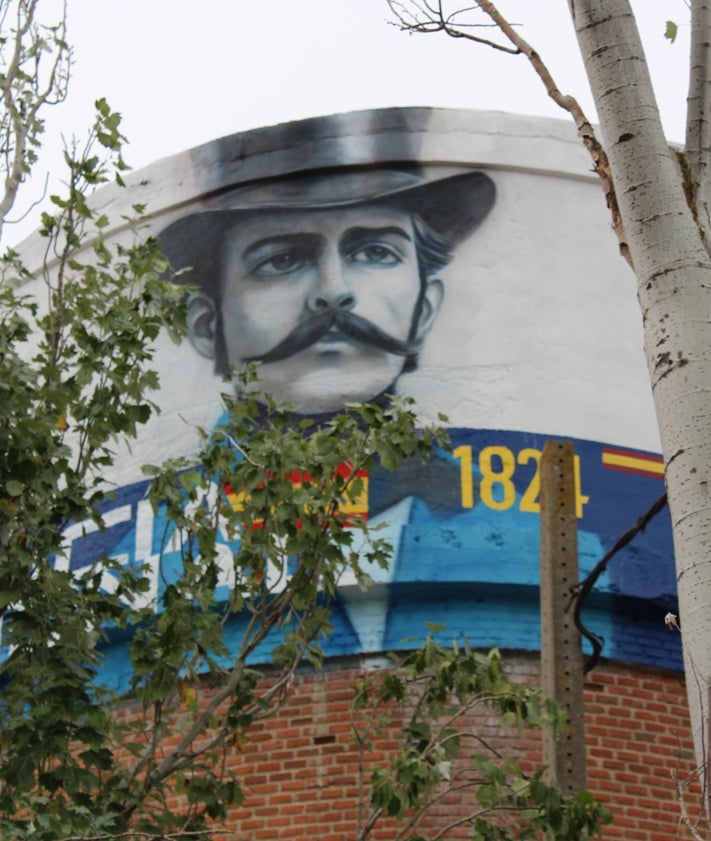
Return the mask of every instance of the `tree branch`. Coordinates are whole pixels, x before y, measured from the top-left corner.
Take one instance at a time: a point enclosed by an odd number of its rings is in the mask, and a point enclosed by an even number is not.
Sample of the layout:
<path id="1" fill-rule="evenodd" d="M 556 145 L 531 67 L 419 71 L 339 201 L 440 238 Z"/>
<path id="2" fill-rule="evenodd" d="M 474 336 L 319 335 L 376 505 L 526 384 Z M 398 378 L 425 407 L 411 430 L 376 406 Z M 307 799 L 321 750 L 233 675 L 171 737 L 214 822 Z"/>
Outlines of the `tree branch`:
<path id="1" fill-rule="evenodd" d="M 396 18 L 397 25 L 406 31 L 427 33 L 441 31 L 454 38 L 464 38 L 515 55 L 524 55 L 543 84 L 549 97 L 560 107 L 570 114 L 575 123 L 578 134 L 589 154 L 604 193 L 621 254 L 631 266 L 632 262 L 606 151 L 598 140 L 594 129 L 577 100 L 571 95 L 563 94 L 539 53 L 521 36 L 516 28 L 503 16 L 494 3 L 489 0 L 478 0 L 475 7 L 446 16 L 439 1 L 436 10 L 428 4 L 424 6 L 412 0 L 409 8 L 399 0 L 388 0 L 390 8 Z M 454 16 L 477 8 L 486 15 L 513 46 L 508 47 L 465 31 L 461 23 L 453 24 Z"/>
<path id="2" fill-rule="evenodd" d="M 60 22 L 49 30 L 53 33 L 51 41 L 54 54 L 44 85 L 40 81 L 40 63 L 43 52 L 47 51 L 46 42 L 35 19 L 37 0 L 18 3 L 16 28 L 14 33 L 12 57 L 4 73 L 0 74 L 0 92 L 7 115 L 5 153 L 7 159 L 4 191 L 0 201 L 0 236 L 7 216 L 15 202 L 20 185 L 34 160 L 30 147 L 35 145 L 43 127 L 36 117 L 44 104 L 56 104 L 65 100 L 71 52 L 65 41 L 66 17 L 66 0 L 63 4 Z M 32 73 L 26 74 L 22 67 L 31 60 L 35 65 Z"/>
<path id="3" fill-rule="evenodd" d="M 486 28 L 492 25 L 478 23 L 472 24 L 456 21 L 459 17 L 474 10 L 477 6 L 456 9 L 452 14 L 445 17 L 441 2 L 438 2 L 436 9 L 426 2 L 421 4 L 412 0 L 411 5 L 414 11 L 410 11 L 406 4 L 397 0 L 387 0 L 389 7 L 395 18 L 394 25 L 404 31 L 422 33 L 444 32 L 451 37 L 469 40 L 502 52 L 514 55 L 519 54 L 520 50 L 475 34 L 472 30 L 476 28 Z"/>

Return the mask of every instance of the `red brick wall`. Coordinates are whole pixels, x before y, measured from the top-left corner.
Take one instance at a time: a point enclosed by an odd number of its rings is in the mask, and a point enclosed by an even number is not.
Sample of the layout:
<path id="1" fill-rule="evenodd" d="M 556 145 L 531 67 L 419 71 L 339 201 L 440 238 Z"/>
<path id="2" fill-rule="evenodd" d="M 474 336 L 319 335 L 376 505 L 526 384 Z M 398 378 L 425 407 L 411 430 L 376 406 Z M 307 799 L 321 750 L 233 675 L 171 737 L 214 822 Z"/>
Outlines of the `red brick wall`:
<path id="1" fill-rule="evenodd" d="M 629 841 L 666 841 L 693 837 L 687 829 L 680 826 L 680 807 L 677 797 L 675 778 L 686 781 L 693 772 L 695 765 L 686 701 L 686 692 L 682 676 L 672 673 L 663 673 L 615 664 L 597 668 L 586 685 L 585 702 L 588 778 L 588 787 L 608 805 L 616 820 L 605 834 L 605 838 L 617 838 Z M 690 812 L 697 818 L 701 799 L 698 788 L 691 788 L 685 798 Z"/>
<path id="2" fill-rule="evenodd" d="M 220 841 L 316 841 L 344 841 L 355 838 L 358 795 L 358 754 L 351 735 L 350 709 L 354 680 L 364 663 L 357 659 L 327 666 L 322 672 L 299 674 L 291 687 L 289 700 L 278 714 L 256 725 L 242 751 L 235 748 L 229 762 L 238 773 L 247 797 L 244 806 L 235 810 L 216 838 Z M 613 811 L 615 822 L 605 830 L 604 838 L 631 841 L 670 841 L 692 837 L 682 825 L 673 774 L 686 779 L 694 766 L 682 676 L 613 663 L 600 665 L 586 681 L 585 700 L 588 788 Z M 516 750 L 529 769 L 541 762 L 538 735 L 521 738 L 511 736 L 500 739 L 506 749 Z M 537 656 L 510 652 L 505 658 L 510 676 L 533 682 L 537 681 Z M 450 820 L 467 812 L 466 805 L 451 798 L 442 806 L 438 820 Z M 383 825 L 373 839 L 394 839 L 398 829 L 393 824 Z M 368 767 L 396 744 L 394 733 L 392 740 L 378 743 L 379 755 L 367 759 Z M 490 716 L 477 722 L 490 736 L 495 734 Z M 689 792 L 689 808 L 696 813 L 700 796 Z M 455 838 L 468 837 L 464 829 Z"/>

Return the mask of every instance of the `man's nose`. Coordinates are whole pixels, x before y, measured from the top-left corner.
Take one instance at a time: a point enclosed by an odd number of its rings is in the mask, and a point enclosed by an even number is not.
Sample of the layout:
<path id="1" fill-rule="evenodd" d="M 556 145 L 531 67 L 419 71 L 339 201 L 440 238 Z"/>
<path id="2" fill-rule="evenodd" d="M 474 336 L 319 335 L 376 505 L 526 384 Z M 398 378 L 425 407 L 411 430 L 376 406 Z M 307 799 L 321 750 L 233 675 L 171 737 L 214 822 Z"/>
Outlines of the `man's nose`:
<path id="1" fill-rule="evenodd" d="M 355 304 L 355 297 L 346 279 L 342 257 L 334 248 L 321 254 L 317 264 L 316 276 L 310 292 L 308 301 L 309 307 L 312 311 L 322 311 L 330 308 L 337 309 L 352 309 Z"/>

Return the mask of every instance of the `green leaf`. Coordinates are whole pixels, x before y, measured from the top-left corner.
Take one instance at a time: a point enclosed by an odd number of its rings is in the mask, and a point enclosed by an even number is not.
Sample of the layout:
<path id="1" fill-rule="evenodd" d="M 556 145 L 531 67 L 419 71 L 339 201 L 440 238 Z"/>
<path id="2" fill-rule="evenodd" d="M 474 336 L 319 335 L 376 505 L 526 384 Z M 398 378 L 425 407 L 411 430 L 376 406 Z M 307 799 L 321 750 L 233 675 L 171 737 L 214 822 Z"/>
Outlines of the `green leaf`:
<path id="1" fill-rule="evenodd" d="M 13 497 L 17 497 L 21 495 L 25 487 L 22 482 L 20 482 L 14 479 L 8 479 L 5 484 L 6 489 L 9 495 Z"/>
<path id="2" fill-rule="evenodd" d="M 667 20 L 664 35 L 671 43 L 675 42 L 678 32 L 678 26 L 675 22 L 671 20 Z"/>

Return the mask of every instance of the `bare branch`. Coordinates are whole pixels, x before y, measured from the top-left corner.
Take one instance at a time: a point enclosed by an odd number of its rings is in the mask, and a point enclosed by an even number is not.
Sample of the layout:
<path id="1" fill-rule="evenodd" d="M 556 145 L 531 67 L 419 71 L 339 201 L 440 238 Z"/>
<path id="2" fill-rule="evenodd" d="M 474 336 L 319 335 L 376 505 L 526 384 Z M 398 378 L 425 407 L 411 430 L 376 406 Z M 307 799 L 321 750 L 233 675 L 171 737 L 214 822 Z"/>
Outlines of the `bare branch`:
<path id="1" fill-rule="evenodd" d="M 594 129 L 577 100 L 571 95 L 563 94 L 539 53 L 520 35 L 515 26 L 502 15 L 494 3 L 489 0 L 478 0 L 475 5 L 446 16 L 439 1 L 436 8 L 413 0 L 408 4 L 403 0 L 387 0 L 390 8 L 396 18 L 396 25 L 409 32 L 443 32 L 454 38 L 464 38 L 512 54 L 525 56 L 545 87 L 548 95 L 554 102 L 570 114 L 574 121 L 580 138 L 588 151 L 593 163 L 593 168 L 600 181 L 612 219 L 613 228 L 616 234 L 622 256 L 632 265 L 629 249 L 625 235 L 607 155 L 597 137 Z M 465 29 L 484 24 L 458 24 L 452 24 L 458 14 L 478 10 L 488 17 L 509 42 L 507 46 L 473 34 Z"/>
<path id="2" fill-rule="evenodd" d="M 689 831 L 694 841 L 708 841 L 698 833 L 698 821 L 692 821 L 688 811 L 684 789 L 688 786 L 696 779 L 700 777 L 703 779 L 703 769 L 699 768 L 689 777 L 682 779 L 679 775 L 677 769 L 671 773 L 676 786 L 677 796 L 682 821 Z"/>
<path id="3" fill-rule="evenodd" d="M 115 833 L 89 836 L 85 835 L 77 836 L 65 836 L 58 841 L 119 841 L 119 839 L 150 839 L 153 841 L 170 841 L 171 839 L 202 838 L 214 833 L 213 829 L 194 830 L 190 831 L 181 829 L 180 831 L 168 833 L 144 832 L 132 830 L 121 833 Z"/>
<path id="4" fill-rule="evenodd" d="M 440 1 L 436 9 L 428 3 L 421 4 L 411 0 L 412 12 L 405 3 L 398 0 L 388 0 L 388 5 L 395 18 L 393 24 L 402 30 L 412 33 L 421 33 L 444 32 L 451 37 L 469 40 L 503 52 L 515 55 L 520 53 L 519 49 L 492 40 L 476 34 L 470 30 L 481 28 L 495 28 L 493 24 L 460 22 L 457 18 L 475 10 L 477 6 L 458 9 L 445 17 Z"/>

